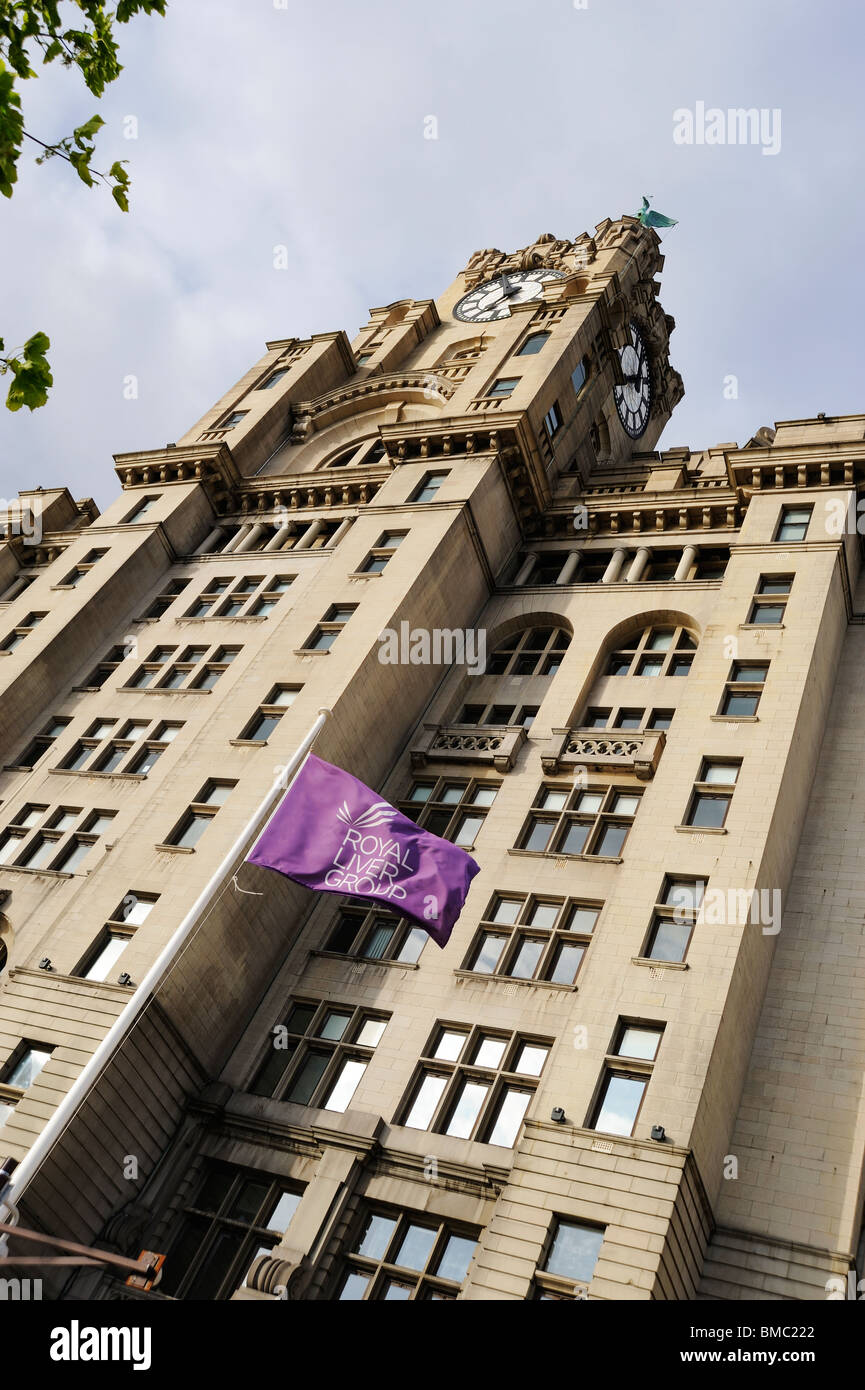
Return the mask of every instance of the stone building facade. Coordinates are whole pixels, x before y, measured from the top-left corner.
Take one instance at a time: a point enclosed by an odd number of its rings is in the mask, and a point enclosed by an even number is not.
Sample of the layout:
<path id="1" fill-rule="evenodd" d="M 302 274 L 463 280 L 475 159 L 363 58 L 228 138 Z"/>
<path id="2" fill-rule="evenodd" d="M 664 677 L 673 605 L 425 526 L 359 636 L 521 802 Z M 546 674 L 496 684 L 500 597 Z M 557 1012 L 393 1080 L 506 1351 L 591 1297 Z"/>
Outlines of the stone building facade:
<path id="1" fill-rule="evenodd" d="M 865 796 L 857 760 L 865 719 L 865 628 L 856 504 L 865 476 L 865 416 L 781 422 L 738 447 L 653 449 L 683 390 L 668 354 L 673 321 L 659 305 L 659 238 L 627 216 L 568 242 L 545 235 L 520 252 L 478 251 L 442 297 L 377 308 L 353 343 L 341 331 L 269 343 L 262 359 L 175 445 L 116 458 L 122 492 L 104 514 L 60 487 L 22 493 L 0 549 L 0 911 L 0 1152 L 20 1159 L 226 853 L 322 706 L 333 712 L 315 747 L 435 832 L 469 848 L 481 867 L 447 948 L 360 900 L 314 894 L 249 864 L 239 868 L 26 1193 L 21 1216 L 42 1230 L 134 1256 L 143 1248 L 167 1253 L 162 1283 L 146 1294 L 91 1269 L 51 1286 L 62 1299 L 820 1299 L 845 1288 L 862 1230 L 865 1043 Z"/>

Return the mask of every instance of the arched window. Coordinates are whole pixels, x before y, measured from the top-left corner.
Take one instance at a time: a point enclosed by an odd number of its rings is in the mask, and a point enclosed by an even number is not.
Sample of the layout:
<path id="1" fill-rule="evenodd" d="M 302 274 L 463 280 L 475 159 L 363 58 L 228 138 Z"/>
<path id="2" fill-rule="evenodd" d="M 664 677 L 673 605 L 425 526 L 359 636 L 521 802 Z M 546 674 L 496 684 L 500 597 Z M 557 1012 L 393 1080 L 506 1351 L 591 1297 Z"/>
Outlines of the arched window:
<path id="1" fill-rule="evenodd" d="M 634 675 L 654 677 L 669 676 L 683 677 L 689 674 L 697 644 L 693 636 L 683 626 L 652 626 L 634 634 L 610 656 L 606 674 L 610 676 L 625 676 Z"/>
<path id="2" fill-rule="evenodd" d="M 0 937 L 0 973 L 2 973 L 6 966 L 8 958 L 7 948 L 5 943 Z"/>
<path id="3" fill-rule="evenodd" d="M 502 675 L 547 676 L 555 674 L 559 669 L 565 650 L 569 647 L 570 637 L 564 629 L 551 627 L 544 628 L 536 627 L 515 633 L 498 645 L 487 661 L 486 675 Z"/>

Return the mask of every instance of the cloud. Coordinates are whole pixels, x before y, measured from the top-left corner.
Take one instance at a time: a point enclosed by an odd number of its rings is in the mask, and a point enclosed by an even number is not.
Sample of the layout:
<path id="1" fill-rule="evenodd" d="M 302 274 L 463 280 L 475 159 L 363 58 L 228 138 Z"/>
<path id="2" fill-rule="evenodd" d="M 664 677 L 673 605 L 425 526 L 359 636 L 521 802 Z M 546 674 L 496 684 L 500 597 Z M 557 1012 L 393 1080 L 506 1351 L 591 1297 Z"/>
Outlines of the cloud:
<path id="1" fill-rule="evenodd" d="M 568 237 L 637 206 L 644 191 L 681 223 L 666 236 L 662 303 L 678 319 L 671 352 L 688 391 L 665 437 L 697 447 L 748 436 L 777 417 L 856 411 L 860 373 L 856 289 L 849 279 L 864 197 L 857 170 L 863 98 L 852 69 L 859 13 L 832 3 L 820 10 L 734 0 L 716 12 L 682 3 L 593 0 L 580 11 L 563 0 L 442 0 L 435 6 L 295 0 L 283 11 L 270 0 L 171 0 L 167 20 L 139 19 L 121 37 L 125 71 L 104 102 L 100 160 L 130 159 L 132 211 L 123 217 L 104 192 L 84 189 L 67 165 L 25 166 L 14 199 L 0 209 L 3 251 L 1 330 L 12 347 L 37 328 L 50 334 L 57 387 L 43 412 L 0 413 L 0 494 L 59 482 L 106 505 L 117 489 L 110 454 L 176 440 L 263 353 L 265 339 L 345 328 L 353 335 L 373 304 L 440 294 L 476 247 L 525 245 L 544 230 Z M 781 107 L 784 135 L 777 159 L 746 147 L 680 147 L 672 143 L 673 110 L 696 103 Z M 51 139 L 98 108 L 74 75 L 57 72 L 28 85 L 24 110 L 33 129 Z M 829 43 L 835 10 L 851 41 L 841 54 Z M 273 246 L 289 247 L 289 270 L 273 270 Z M 438 119 L 439 140 L 423 139 L 423 121 L 431 113 Z M 739 400 L 723 398 L 724 377 L 739 377 Z M 138 377 L 138 399 L 124 399 L 124 378 Z M 127 115 L 138 120 L 138 139 L 123 139 Z"/>

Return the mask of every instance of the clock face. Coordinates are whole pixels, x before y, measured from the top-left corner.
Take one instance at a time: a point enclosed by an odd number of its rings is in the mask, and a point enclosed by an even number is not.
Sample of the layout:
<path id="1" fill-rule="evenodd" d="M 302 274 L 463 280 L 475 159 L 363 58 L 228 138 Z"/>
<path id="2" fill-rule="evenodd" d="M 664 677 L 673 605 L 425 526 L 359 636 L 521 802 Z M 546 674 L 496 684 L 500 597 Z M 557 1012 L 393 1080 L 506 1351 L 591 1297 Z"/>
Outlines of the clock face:
<path id="1" fill-rule="evenodd" d="M 618 351 L 624 380 L 623 384 L 614 386 L 614 397 L 620 421 L 627 434 L 635 440 L 645 432 L 649 420 L 652 396 L 650 366 L 643 338 L 636 326 L 630 324 L 630 342 Z"/>
<path id="2" fill-rule="evenodd" d="M 509 318 L 512 305 L 526 302 L 541 297 L 542 284 L 547 281 L 565 278 L 564 273 L 556 270 L 540 268 L 532 270 L 503 272 L 498 276 L 477 286 L 459 300 L 454 309 L 455 318 L 466 322 L 481 323 Z"/>

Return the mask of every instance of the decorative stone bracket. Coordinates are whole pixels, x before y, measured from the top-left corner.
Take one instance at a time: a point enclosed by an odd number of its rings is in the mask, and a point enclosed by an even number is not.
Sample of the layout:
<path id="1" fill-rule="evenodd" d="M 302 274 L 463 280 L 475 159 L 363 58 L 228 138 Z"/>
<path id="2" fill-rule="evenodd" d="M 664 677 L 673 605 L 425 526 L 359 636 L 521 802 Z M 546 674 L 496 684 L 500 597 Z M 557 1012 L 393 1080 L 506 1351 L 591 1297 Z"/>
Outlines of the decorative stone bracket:
<path id="1" fill-rule="evenodd" d="M 554 729 L 550 740 L 540 754 L 544 773 L 555 775 L 580 765 L 600 770 L 630 772 L 643 781 L 652 779 L 665 744 L 665 735 L 662 730 L 637 733 L 613 730 L 608 733 L 578 728 L 574 729 Z"/>
<path id="2" fill-rule="evenodd" d="M 519 749 L 525 741 L 526 729 L 522 726 L 478 726 L 460 725 L 448 726 L 424 724 L 424 733 L 410 751 L 412 768 L 421 769 L 431 762 L 479 762 L 492 763 L 497 772 L 507 773 L 513 766 Z"/>

